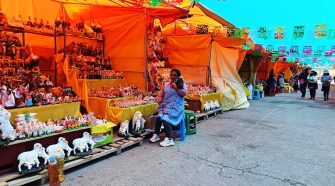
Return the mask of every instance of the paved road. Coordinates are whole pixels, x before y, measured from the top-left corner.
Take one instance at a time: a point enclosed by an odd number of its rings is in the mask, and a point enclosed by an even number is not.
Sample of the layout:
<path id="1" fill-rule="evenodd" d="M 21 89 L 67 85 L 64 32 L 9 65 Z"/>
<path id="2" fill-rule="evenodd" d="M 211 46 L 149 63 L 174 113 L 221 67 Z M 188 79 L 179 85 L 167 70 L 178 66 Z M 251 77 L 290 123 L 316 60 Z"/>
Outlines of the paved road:
<path id="1" fill-rule="evenodd" d="M 168 185 L 218 185 L 247 186 L 292 185 L 296 186 L 303 185 L 315 185 L 320 186 L 335 185 L 335 100 L 324 102 L 321 98 L 315 101 L 299 99 L 299 95 L 291 94 L 292 95 L 282 94 L 275 97 L 266 97 L 259 101 L 251 101 L 251 107 L 246 110 L 232 111 L 226 112 L 218 117 L 199 124 L 198 129 L 198 134 L 188 137 L 187 142 L 177 142 L 176 146 L 168 148 L 162 148 L 155 144 L 146 143 L 142 146 L 130 150 L 119 156 L 114 156 L 95 163 L 67 174 L 65 185 L 86 185 L 90 186 L 97 185 Z"/>

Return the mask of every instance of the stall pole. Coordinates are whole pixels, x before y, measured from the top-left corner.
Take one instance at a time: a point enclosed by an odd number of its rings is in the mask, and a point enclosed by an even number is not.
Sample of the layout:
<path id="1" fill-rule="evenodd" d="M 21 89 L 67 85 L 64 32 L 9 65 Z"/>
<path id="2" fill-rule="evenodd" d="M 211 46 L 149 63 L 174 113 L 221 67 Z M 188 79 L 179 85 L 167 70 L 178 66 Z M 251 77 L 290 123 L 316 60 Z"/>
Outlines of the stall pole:
<path id="1" fill-rule="evenodd" d="M 209 60 L 208 70 L 207 83 L 207 84 L 212 83 L 211 74 L 211 65 L 212 53 L 212 49 L 213 39 L 211 39 L 210 44 Z"/>
<path id="2" fill-rule="evenodd" d="M 147 34 L 147 28 L 145 29 L 144 38 L 144 52 L 145 56 L 144 54 L 145 60 L 145 69 L 144 74 L 145 82 L 144 87 L 145 85 L 145 90 L 148 90 L 148 62 L 147 47 L 147 39 L 148 41 Z M 147 8 L 145 8 L 145 15 L 147 15 Z M 146 20 L 147 22 L 147 19 Z"/>

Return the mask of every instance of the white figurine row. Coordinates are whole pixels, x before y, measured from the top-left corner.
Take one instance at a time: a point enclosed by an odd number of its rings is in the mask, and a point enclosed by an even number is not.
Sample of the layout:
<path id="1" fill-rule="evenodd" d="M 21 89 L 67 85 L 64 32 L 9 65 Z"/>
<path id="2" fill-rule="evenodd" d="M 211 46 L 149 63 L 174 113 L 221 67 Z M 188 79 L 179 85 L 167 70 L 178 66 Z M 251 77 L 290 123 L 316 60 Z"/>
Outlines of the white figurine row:
<path id="1" fill-rule="evenodd" d="M 144 125 L 146 121 L 142 116 L 142 113 L 138 111 L 136 111 L 132 119 L 132 130 L 136 132 L 138 132 L 145 129 Z M 119 129 L 119 134 L 122 136 L 129 136 L 129 121 L 127 120 L 123 122 L 122 122 Z"/>
<path id="2" fill-rule="evenodd" d="M 68 158 L 71 154 L 71 151 L 73 151 L 73 154 L 76 154 L 76 150 L 80 151 L 81 153 L 86 152 L 87 152 L 91 149 L 92 150 L 95 144 L 91 136 L 88 132 L 84 132 L 83 137 L 75 139 L 72 143 L 73 145 L 73 149 L 68 145 L 68 141 L 65 138 L 61 137 L 58 139 L 58 143 L 47 147 L 46 152 L 45 152 L 45 148 L 39 143 L 34 144 L 34 149 L 30 151 L 22 152 L 18 157 L 19 163 L 18 168 L 19 172 L 22 172 L 22 165 L 24 165 L 29 169 L 27 170 L 31 170 L 33 166 L 39 167 L 40 163 L 38 159 L 40 157 L 44 159 L 44 164 L 45 166 L 50 155 L 53 155 L 57 157 L 65 157 L 65 152 L 63 151 L 67 151 L 67 154 Z M 48 154 L 46 154 L 47 151 Z"/>
<path id="3" fill-rule="evenodd" d="M 204 107 L 204 111 L 208 111 L 216 109 L 221 108 L 221 106 L 217 99 L 215 99 L 215 101 L 212 100 L 208 102 L 208 101 L 205 102 Z"/>

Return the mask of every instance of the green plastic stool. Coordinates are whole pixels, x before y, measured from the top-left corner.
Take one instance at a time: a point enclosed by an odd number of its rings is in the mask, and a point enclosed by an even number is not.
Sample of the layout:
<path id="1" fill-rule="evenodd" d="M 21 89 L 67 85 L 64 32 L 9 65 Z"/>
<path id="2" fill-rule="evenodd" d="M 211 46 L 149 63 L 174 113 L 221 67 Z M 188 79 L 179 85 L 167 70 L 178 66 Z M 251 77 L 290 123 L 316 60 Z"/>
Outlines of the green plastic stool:
<path id="1" fill-rule="evenodd" d="M 196 125 L 197 121 L 196 117 L 195 112 L 194 112 L 190 110 L 186 110 L 184 111 L 185 113 L 185 117 L 186 133 L 187 135 L 196 134 L 197 130 L 197 129 Z M 192 123 L 192 128 L 191 126 Z"/>

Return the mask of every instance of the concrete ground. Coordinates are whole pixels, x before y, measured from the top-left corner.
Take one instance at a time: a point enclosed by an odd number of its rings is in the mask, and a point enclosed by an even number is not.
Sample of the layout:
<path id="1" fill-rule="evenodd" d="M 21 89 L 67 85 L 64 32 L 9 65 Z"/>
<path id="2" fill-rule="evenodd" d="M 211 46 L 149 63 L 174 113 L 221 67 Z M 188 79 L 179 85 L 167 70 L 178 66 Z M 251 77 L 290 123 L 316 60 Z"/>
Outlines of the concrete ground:
<path id="1" fill-rule="evenodd" d="M 325 103 L 320 96 L 317 101 L 307 100 L 302 100 L 298 94 L 282 94 L 275 97 L 266 97 L 258 101 L 251 101 L 251 106 L 248 110 L 229 111 L 198 125 L 198 133 L 188 137 L 187 142 L 177 142 L 175 147 L 162 148 L 155 144 L 146 143 L 142 146 L 131 149 L 118 156 L 113 156 L 99 161 L 66 174 L 66 181 L 63 186 L 84 185 L 90 186 L 101 185 L 178 185 L 226 185 L 239 186 L 302 185 L 313 185 L 318 186 L 335 185 L 335 99 Z"/>

